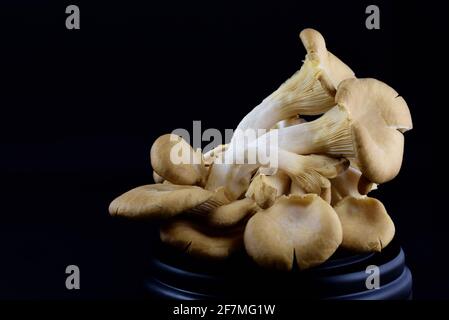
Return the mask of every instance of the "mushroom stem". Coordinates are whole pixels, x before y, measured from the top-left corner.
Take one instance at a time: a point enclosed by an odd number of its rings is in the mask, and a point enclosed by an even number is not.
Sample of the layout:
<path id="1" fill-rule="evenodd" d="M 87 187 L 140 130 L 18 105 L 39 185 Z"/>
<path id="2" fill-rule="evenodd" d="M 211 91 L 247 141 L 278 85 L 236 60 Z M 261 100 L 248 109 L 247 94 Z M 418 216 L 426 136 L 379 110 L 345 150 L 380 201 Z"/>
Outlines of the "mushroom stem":
<path id="1" fill-rule="evenodd" d="M 202 204 L 215 197 L 216 193 L 208 191 L 196 186 L 192 186 L 169 184 L 153 184 L 142 186 L 132 189 L 113 200 L 109 206 L 109 213 L 114 216 L 119 216 L 136 219 L 158 219 L 169 218 L 178 215 L 202 205 Z"/>
<path id="2" fill-rule="evenodd" d="M 321 84 L 318 80 L 322 71 L 317 67 L 315 63 L 306 58 L 301 68 L 290 78 L 242 119 L 237 128 L 236 132 L 240 130 L 244 131 L 248 129 L 267 129 L 271 128 L 278 122 L 296 115 L 315 115 L 324 113 L 334 105 L 334 98 Z"/>
<path id="3" fill-rule="evenodd" d="M 278 131 L 268 133 L 268 135 L 278 134 L 279 147 L 284 150 L 293 152 L 299 154 L 325 154 L 337 157 L 343 157 L 350 158 L 355 157 L 351 128 L 351 122 L 347 112 L 339 106 L 335 106 L 319 118 L 313 121 L 278 129 Z"/>

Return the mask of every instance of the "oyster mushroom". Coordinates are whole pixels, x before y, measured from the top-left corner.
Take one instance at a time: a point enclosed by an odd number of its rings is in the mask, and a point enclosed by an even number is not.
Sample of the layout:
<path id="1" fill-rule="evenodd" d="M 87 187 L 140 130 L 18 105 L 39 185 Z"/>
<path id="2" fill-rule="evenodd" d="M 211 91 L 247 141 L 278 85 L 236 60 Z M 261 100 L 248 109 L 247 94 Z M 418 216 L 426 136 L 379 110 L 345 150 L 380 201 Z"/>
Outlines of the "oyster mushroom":
<path id="1" fill-rule="evenodd" d="M 264 267 L 282 270 L 291 270 L 295 262 L 300 269 L 306 269 L 320 264 L 327 260 L 335 251 L 342 241 L 342 228 L 337 215 L 330 205 L 314 193 L 305 195 L 281 196 L 271 208 L 256 213 L 248 222 L 244 234 L 244 242 L 247 253 L 256 263 Z"/>
<path id="2" fill-rule="evenodd" d="M 199 150 L 195 151 L 183 138 L 174 134 L 166 134 L 159 137 L 153 144 L 150 152 L 151 160 L 151 164 L 155 172 L 166 180 L 174 184 L 183 185 L 193 185 L 204 186 L 208 174 L 208 170 L 203 160 L 202 154 Z"/>
<path id="3" fill-rule="evenodd" d="M 413 128 L 409 110 L 403 98 L 393 89 L 384 83 L 374 79 L 348 79 L 341 82 L 335 98 L 337 105 L 318 119 L 313 121 L 280 129 L 276 132 L 267 134 L 278 134 L 279 148 L 300 154 L 310 154 L 315 153 L 348 158 L 354 162 L 368 180 L 377 183 L 387 182 L 395 177 L 400 169 L 402 161 L 404 138 L 402 133 Z"/>
<path id="4" fill-rule="evenodd" d="M 160 237 L 163 242 L 184 251 L 196 257 L 212 259 L 224 259 L 228 257 L 233 253 L 243 248 L 243 230 L 241 226 L 236 228 L 221 230 L 211 230 L 191 221 L 183 219 L 176 219 L 161 226 L 160 231 Z"/>
<path id="5" fill-rule="evenodd" d="M 109 207 L 109 214 L 131 218 L 161 219 L 171 217 L 192 209 L 201 205 L 214 197 L 215 193 L 196 186 L 191 186 L 168 184 L 154 184 L 150 185 L 146 185 L 135 188 L 123 194 L 112 201 Z"/>
<path id="6" fill-rule="evenodd" d="M 404 99 L 393 89 L 384 83 L 373 79 L 365 79 L 357 80 L 351 79 L 342 83 L 336 96 L 336 102 L 350 111 L 353 122 L 353 133 L 356 156 L 354 160 L 362 173 L 368 180 L 377 183 L 382 183 L 393 179 L 399 172 L 402 162 L 404 143 L 403 133 L 413 128 L 410 112 Z"/>
<path id="7" fill-rule="evenodd" d="M 395 233 L 394 223 L 388 214 L 384 206 L 379 200 L 365 196 L 359 197 L 348 196 L 337 203 L 334 208 L 337 213 L 342 225 L 343 233 L 342 247 L 353 251 L 366 252 L 379 252 L 389 244 L 393 238 Z"/>

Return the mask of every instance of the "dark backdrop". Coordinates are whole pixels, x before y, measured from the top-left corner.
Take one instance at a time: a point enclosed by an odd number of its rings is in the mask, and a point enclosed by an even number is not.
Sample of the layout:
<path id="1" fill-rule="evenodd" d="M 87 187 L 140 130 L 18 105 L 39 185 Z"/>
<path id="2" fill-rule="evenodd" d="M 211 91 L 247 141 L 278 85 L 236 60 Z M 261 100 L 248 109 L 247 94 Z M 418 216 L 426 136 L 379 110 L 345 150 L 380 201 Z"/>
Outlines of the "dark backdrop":
<path id="1" fill-rule="evenodd" d="M 373 195 L 383 201 L 396 224 L 398 236 L 405 250 L 408 264 L 413 272 L 416 298 L 448 298 L 449 278 L 441 271 L 444 267 L 439 260 L 445 248 L 439 211 L 432 197 L 434 190 L 432 164 L 437 163 L 432 151 L 434 127 L 428 116 L 439 103 L 428 91 L 433 85 L 428 79 L 426 60 L 429 52 L 428 34 L 442 32 L 427 17 L 427 9 L 439 10 L 428 2 L 358 1 L 297 1 L 230 5 L 211 1 L 204 3 L 189 1 L 172 2 L 50 1 L 3 1 L 0 8 L 0 151 L 1 204 L 0 229 L 0 298 L 132 298 L 141 296 L 141 282 L 149 252 L 149 224 L 111 219 L 107 212 L 108 203 L 116 196 L 132 187 L 152 182 L 148 151 L 155 138 L 176 128 L 192 128 L 192 120 L 201 120 L 204 128 L 233 128 L 245 114 L 300 67 L 304 52 L 297 35 L 305 27 L 315 28 L 323 33 L 331 50 L 351 66 L 358 77 L 372 77 L 385 81 L 397 90 L 409 103 L 416 128 L 406 134 L 406 148 L 402 171 L 395 180 L 380 187 Z M 65 266 L 75 264 L 81 268 L 81 291 L 65 290 Z M 66 30 L 65 25 L 65 7 L 71 3 L 79 5 L 81 12 L 81 30 Z M 365 29 L 365 7 L 372 2 L 380 7 L 381 30 Z"/>

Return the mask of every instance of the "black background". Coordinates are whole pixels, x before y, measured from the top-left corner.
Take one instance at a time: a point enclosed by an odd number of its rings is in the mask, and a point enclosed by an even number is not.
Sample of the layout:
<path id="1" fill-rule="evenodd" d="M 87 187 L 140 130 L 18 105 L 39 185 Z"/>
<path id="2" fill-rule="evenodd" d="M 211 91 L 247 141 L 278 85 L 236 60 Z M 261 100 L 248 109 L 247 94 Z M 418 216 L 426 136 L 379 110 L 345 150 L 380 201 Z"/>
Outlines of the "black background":
<path id="1" fill-rule="evenodd" d="M 441 216 L 445 214 L 437 205 L 434 167 L 438 162 L 434 153 L 435 122 L 428 120 L 434 109 L 443 107 L 429 91 L 434 86 L 427 72 L 433 70 L 433 64 L 427 63 L 433 51 L 428 34 L 442 35 L 427 12 L 440 10 L 428 1 L 399 3 L 395 1 L 304 1 L 236 4 L 186 1 L 175 2 L 47 1 L 3 1 L 0 8 L 0 153 L 1 212 L 0 221 L 0 298 L 139 298 L 145 265 L 150 251 L 149 236 L 150 225 L 109 218 L 107 211 L 108 203 L 117 195 L 135 186 L 152 182 L 148 151 L 155 138 L 176 128 L 192 129 L 192 120 L 201 120 L 204 128 L 234 128 L 245 114 L 299 68 L 305 53 L 298 38 L 299 31 L 306 27 L 316 28 L 325 36 L 329 49 L 349 65 L 359 77 L 373 77 L 389 83 L 407 100 L 414 120 L 414 129 L 406 134 L 405 156 L 401 174 L 393 181 L 382 186 L 372 195 L 383 201 L 394 221 L 414 278 L 414 298 L 449 298 L 449 278 L 441 257 L 445 251 Z M 65 287 L 65 266 L 77 264 L 81 271 L 81 291 L 68 291 Z M 65 7 L 70 4 L 78 4 L 81 12 L 81 30 L 66 30 L 65 25 Z M 381 15 L 381 30 L 365 29 L 365 7 L 370 4 L 378 4 Z"/>

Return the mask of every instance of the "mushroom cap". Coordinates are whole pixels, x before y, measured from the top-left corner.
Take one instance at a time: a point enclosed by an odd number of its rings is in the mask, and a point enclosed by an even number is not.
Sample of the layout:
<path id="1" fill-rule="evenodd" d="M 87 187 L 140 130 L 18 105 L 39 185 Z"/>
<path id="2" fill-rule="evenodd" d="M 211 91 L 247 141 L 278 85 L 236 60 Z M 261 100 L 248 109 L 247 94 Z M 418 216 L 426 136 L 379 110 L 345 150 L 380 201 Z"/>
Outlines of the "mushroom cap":
<path id="1" fill-rule="evenodd" d="M 162 177 L 172 183 L 182 185 L 197 185 L 204 186 L 208 171 L 204 162 L 200 151 L 196 151 L 181 137 L 174 134 L 166 134 L 159 137 L 153 144 L 150 152 L 151 164 L 155 172 Z"/>
<path id="2" fill-rule="evenodd" d="M 214 192 L 209 191 L 195 186 L 189 186 L 169 184 L 152 184 L 138 187 L 131 190 L 121 195 L 111 202 L 109 209 L 110 214 L 132 218 L 144 218 L 153 219 L 168 218 L 189 210 L 198 206 L 210 199 L 214 196 Z"/>
<path id="3" fill-rule="evenodd" d="M 337 215 L 330 205 L 314 193 L 305 195 L 293 195 L 280 197 L 273 206 L 266 210 L 260 211 L 249 220 L 245 229 L 244 240 L 246 250 L 250 257 L 258 264 L 264 267 L 286 270 L 292 269 L 295 258 L 299 269 L 306 269 L 320 264 L 327 260 L 335 251 L 342 241 L 342 228 Z"/>
<path id="4" fill-rule="evenodd" d="M 290 186 L 291 181 L 288 175 L 281 170 L 277 170 L 277 172 L 273 175 L 257 174 L 253 179 L 245 195 L 247 198 L 251 198 L 256 202 L 258 206 L 265 209 L 269 207 L 274 204 L 275 200 L 280 196 L 289 192 Z"/>
<path id="5" fill-rule="evenodd" d="M 191 221 L 183 219 L 175 219 L 160 227 L 160 237 L 163 242 L 170 245 L 185 251 L 193 256 L 210 259 L 222 259 L 226 258 L 236 251 L 240 250 L 243 246 L 243 228 L 241 227 L 211 232 L 211 230 L 204 227 Z"/>
<path id="6" fill-rule="evenodd" d="M 364 196 L 360 197 L 347 196 L 339 202 L 334 208 L 340 219 L 343 231 L 343 240 L 341 246 L 344 248 L 361 252 L 379 252 L 389 244 L 393 238 L 395 233 L 394 223 L 388 214 L 383 204 L 377 199 Z"/>
<path id="7" fill-rule="evenodd" d="M 412 128 L 412 123 L 410 112 L 404 99 L 393 89 L 384 83 L 374 79 L 348 79 L 341 82 L 335 98 L 337 104 L 346 110 L 352 122 L 352 133 L 356 155 L 355 161 L 357 166 L 368 180 L 377 183 L 387 182 L 395 177 L 399 172 L 402 162 L 404 143 L 404 138 L 402 133 Z"/>
<path id="8" fill-rule="evenodd" d="M 248 217 L 252 215 L 260 209 L 257 205 L 253 199 L 244 198 L 221 206 L 213 210 L 206 216 L 207 222 L 210 226 L 219 228 L 230 227 L 235 226 Z"/>
<path id="9" fill-rule="evenodd" d="M 307 59 L 318 64 L 323 71 L 319 79 L 324 89 L 335 94 L 335 91 L 341 81 L 355 77 L 354 72 L 349 67 L 333 54 L 327 50 L 324 38 L 319 32 L 310 28 L 308 28 L 301 31 L 300 38 L 307 52 Z"/>

